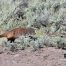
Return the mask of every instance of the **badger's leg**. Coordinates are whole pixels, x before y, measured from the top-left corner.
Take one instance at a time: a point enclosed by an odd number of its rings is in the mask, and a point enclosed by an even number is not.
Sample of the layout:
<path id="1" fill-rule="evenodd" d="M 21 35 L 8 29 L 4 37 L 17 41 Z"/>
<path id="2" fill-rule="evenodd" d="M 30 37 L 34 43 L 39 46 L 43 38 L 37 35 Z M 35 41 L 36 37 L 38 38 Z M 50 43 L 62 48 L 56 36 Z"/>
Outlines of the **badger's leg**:
<path id="1" fill-rule="evenodd" d="M 7 38 L 9 42 L 10 40 L 10 44 L 11 43 L 15 41 L 15 38 L 13 36 L 12 38 Z"/>

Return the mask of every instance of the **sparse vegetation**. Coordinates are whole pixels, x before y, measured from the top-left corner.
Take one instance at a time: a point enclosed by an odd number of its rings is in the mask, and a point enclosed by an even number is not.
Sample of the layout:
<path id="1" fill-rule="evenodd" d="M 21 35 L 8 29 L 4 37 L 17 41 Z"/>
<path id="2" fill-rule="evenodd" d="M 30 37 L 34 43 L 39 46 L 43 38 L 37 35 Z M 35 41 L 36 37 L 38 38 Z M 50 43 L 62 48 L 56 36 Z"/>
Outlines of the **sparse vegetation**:
<path id="1" fill-rule="evenodd" d="M 40 47 L 44 47 L 44 45 L 49 46 L 61 47 L 59 46 L 63 44 L 64 44 L 65 47 L 66 45 L 66 37 L 63 38 L 59 36 L 63 35 L 60 33 L 62 33 L 66 32 L 66 26 L 65 28 L 66 24 L 66 5 L 65 7 L 66 1 L 64 0 L 0 0 L 0 29 L 1 31 L 5 31 L 10 30 L 17 27 L 32 27 L 36 29 L 35 32 L 36 30 L 36 34 L 32 37 L 37 38 L 36 40 L 32 39 L 29 38 L 31 37 L 25 37 L 27 36 L 20 37 L 20 38 L 17 43 L 16 42 L 16 45 L 19 49 L 20 46 L 20 48 L 24 48 L 28 46 L 33 46 L 34 49 L 36 49 Z M 48 34 L 54 34 L 55 36 L 52 37 Z M 56 33 L 60 34 L 61 35 L 56 36 L 55 34 Z M 5 42 L 1 43 L 0 41 L 0 44 L 4 44 Z M 10 43 L 6 42 L 6 44 L 9 44 L 10 46 Z M 14 42 L 12 46 L 15 45 L 15 44 Z"/>

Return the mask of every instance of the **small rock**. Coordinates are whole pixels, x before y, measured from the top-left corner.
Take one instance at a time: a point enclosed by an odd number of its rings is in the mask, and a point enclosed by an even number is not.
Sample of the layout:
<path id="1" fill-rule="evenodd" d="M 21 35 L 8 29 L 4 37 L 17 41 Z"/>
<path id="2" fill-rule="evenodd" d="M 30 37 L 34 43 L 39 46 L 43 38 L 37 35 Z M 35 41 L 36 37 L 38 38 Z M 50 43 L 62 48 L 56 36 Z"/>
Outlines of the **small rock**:
<path id="1" fill-rule="evenodd" d="M 64 58 L 66 58 L 66 54 L 64 54 Z"/>
<path id="2" fill-rule="evenodd" d="M 0 51 L 0 54 L 4 53 L 2 52 L 4 51 Z"/>
<path id="3" fill-rule="evenodd" d="M 64 58 L 66 58 L 66 50 L 64 50 Z"/>

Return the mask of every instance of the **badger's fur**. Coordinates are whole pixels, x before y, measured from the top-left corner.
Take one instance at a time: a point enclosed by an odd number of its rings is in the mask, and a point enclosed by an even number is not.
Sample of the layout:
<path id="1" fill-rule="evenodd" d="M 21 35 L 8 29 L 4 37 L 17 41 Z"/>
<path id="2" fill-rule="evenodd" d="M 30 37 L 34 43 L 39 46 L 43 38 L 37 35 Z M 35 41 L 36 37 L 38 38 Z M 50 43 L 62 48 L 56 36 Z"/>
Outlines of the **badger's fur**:
<path id="1" fill-rule="evenodd" d="M 13 40 L 13 43 L 15 39 L 22 35 L 31 35 L 35 34 L 35 30 L 32 28 L 15 28 L 15 29 L 8 31 L 7 31 L 4 33 L 0 35 L 0 39 L 1 37 L 5 37 L 9 40 L 8 41 L 10 40 L 12 42 Z"/>

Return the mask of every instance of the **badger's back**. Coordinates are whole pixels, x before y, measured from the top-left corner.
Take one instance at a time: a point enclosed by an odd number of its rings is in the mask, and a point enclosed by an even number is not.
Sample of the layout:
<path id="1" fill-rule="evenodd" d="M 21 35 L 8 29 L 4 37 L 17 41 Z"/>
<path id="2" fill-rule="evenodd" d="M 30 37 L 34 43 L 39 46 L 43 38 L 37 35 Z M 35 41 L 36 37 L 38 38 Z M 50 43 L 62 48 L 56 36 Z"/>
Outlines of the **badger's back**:
<path id="1" fill-rule="evenodd" d="M 13 30 L 12 29 L 14 36 L 14 37 L 18 37 L 22 35 L 31 35 L 35 34 L 35 30 L 32 28 L 17 28 Z"/>

